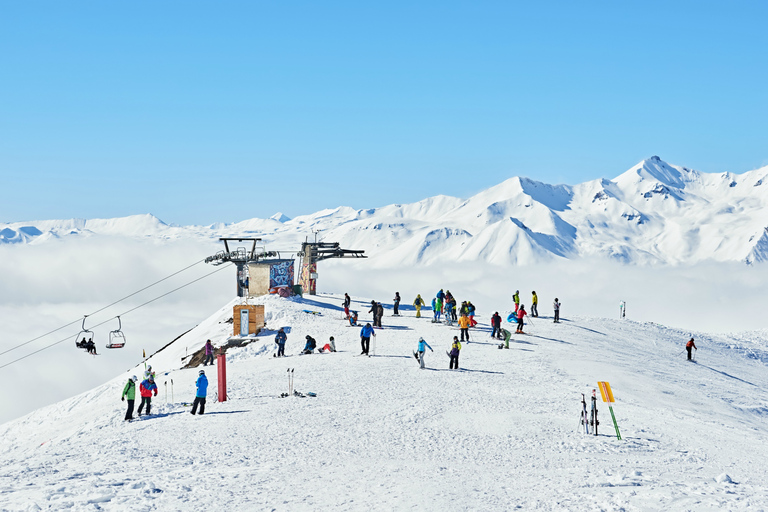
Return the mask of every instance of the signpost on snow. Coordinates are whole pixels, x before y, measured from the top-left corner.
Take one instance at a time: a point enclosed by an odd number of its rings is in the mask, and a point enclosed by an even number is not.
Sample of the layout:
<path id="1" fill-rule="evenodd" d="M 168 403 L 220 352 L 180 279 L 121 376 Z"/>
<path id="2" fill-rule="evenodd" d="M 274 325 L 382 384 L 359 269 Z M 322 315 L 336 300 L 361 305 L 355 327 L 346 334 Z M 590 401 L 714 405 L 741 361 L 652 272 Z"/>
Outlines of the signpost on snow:
<path id="1" fill-rule="evenodd" d="M 598 384 L 603 402 L 609 403 L 609 408 L 614 425 L 618 440 L 621 440 L 620 432 L 615 417 L 612 407 L 612 404 L 615 402 L 610 385 L 607 381 L 599 381 Z"/>

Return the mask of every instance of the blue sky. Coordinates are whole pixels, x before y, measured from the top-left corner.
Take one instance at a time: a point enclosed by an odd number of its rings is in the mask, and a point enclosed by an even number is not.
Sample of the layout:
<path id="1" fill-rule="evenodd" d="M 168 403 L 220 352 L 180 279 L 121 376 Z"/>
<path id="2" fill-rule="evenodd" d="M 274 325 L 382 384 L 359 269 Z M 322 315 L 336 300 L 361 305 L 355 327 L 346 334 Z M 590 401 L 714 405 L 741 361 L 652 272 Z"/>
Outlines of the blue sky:
<path id="1" fill-rule="evenodd" d="M 148 212 L 176 224 L 230 222 L 282 212 L 292 216 L 341 205 L 363 208 L 409 202 L 440 193 L 465 197 L 517 174 L 552 183 L 576 183 L 601 177 L 611 178 L 650 155 L 707 172 L 742 172 L 768 164 L 768 68 L 766 64 L 768 3 L 762 2 L 395 2 L 88 2 L 0 1 L 0 187 L 0 222 L 75 217 L 112 217 Z"/>

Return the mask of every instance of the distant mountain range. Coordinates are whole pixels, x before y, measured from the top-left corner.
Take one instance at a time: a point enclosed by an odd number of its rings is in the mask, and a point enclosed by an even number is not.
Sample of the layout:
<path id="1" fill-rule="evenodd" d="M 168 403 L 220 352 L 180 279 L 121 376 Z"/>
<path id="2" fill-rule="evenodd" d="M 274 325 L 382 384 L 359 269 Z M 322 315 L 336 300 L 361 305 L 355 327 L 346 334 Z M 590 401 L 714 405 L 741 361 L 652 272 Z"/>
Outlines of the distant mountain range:
<path id="1" fill-rule="evenodd" d="M 319 230 L 321 240 L 339 242 L 346 248 L 365 250 L 379 267 L 459 261 L 478 261 L 499 264 L 528 264 L 552 260 L 603 257 L 629 264 L 688 264 L 707 261 L 731 261 L 752 264 L 768 260 L 768 166 L 741 174 L 709 174 L 666 163 L 655 156 L 637 164 L 613 180 L 599 179 L 572 186 L 552 185 L 516 176 L 466 199 L 438 195 L 415 203 L 360 210 L 342 206 L 291 219 L 280 212 L 268 219 L 252 219 L 232 224 L 216 224 L 208 226 L 169 226 L 150 214 L 111 219 L 35 221 L 0 225 L 0 244 L 22 243 L 37 244 L 58 238 L 108 235 L 166 240 L 186 238 L 214 239 L 224 236 L 261 236 L 269 249 L 297 250 L 300 242 Z"/>

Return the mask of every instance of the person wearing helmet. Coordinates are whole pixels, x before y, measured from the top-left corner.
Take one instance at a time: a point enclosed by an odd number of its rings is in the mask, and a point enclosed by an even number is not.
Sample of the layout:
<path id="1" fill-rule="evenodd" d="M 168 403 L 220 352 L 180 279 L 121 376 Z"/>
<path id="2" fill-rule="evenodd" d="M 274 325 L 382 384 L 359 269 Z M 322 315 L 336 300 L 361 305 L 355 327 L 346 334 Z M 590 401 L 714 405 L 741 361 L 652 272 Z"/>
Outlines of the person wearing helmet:
<path id="1" fill-rule="evenodd" d="M 513 299 L 515 306 L 515 312 L 516 314 L 519 308 L 520 300 L 519 294 L 519 290 L 516 290 L 515 294 L 513 295 Z"/>
<path id="2" fill-rule="evenodd" d="M 418 343 L 418 347 L 416 356 L 419 361 L 420 365 L 420 369 L 425 369 L 425 361 L 424 357 L 426 348 L 429 348 L 433 352 L 432 347 L 420 336 Z"/>
<path id="3" fill-rule="evenodd" d="M 517 327 L 516 334 L 526 334 L 523 332 L 524 320 L 524 316 L 527 314 L 525 310 L 525 306 L 521 304 L 517 313 L 518 326 Z"/>
<path id="4" fill-rule="evenodd" d="M 151 402 L 151 398 L 153 391 L 156 397 L 158 393 L 158 389 L 154 381 L 154 378 L 151 374 L 148 378 L 143 381 L 140 385 L 140 392 L 142 399 L 142 401 L 138 409 L 138 416 L 141 416 L 142 410 L 146 404 L 146 415 L 150 415 Z"/>
<path id="5" fill-rule="evenodd" d="M 152 370 L 152 366 L 148 365 L 144 373 L 144 380 L 148 380 L 150 376 L 154 379 L 156 375 L 154 371 Z"/>
<path id="6" fill-rule="evenodd" d="M 196 382 L 196 393 L 191 412 L 192 415 L 196 415 L 198 406 L 200 415 L 204 414 L 204 412 L 207 394 L 208 381 L 204 371 L 202 368 L 199 372 L 199 376 Z"/>
<path id="7" fill-rule="evenodd" d="M 125 421 L 129 421 L 133 419 L 133 413 L 134 407 L 137 376 L 132 376 L 128 381 L 124 387 L 121 399 L 123 401 L 125 401 L 127 396 L 128 408 L 125 417 Z"/>

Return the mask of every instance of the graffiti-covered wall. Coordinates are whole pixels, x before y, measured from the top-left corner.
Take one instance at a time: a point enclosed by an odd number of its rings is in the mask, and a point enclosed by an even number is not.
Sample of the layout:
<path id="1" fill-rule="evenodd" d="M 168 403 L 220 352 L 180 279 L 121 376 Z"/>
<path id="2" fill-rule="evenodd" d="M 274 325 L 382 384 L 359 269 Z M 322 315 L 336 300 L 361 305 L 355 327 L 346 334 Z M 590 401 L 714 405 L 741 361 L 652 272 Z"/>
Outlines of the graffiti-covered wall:
<path id="1" fill-rule="evenodd" d="M 317 263 L 307 264 L 303 263 L 301 271 L 301 283 L 304 294 L 315 295 L 316 293 L 316 279 L 313 279 L 312 276 L 316 276 L 317 270 Z"/>
<path id="2" fill-rule="evenodd" d="M 278 293 L 279 289 L 284 287 L 291 288 L 294 283 L 294 260 L 263 260 L 258 263 L 249 263 L 250 284 L 249 289 L 251 296 L 255 296 L 264 295 L 268 293 Z"/>
<path id="3" fill-rule="evenodd" d="M 282 260 L 280 261 L 270 262 L 270 293 L 277 293 L 277 288 L 284 287 L 292 287 L 294 283 L 294 260 Z"/>

